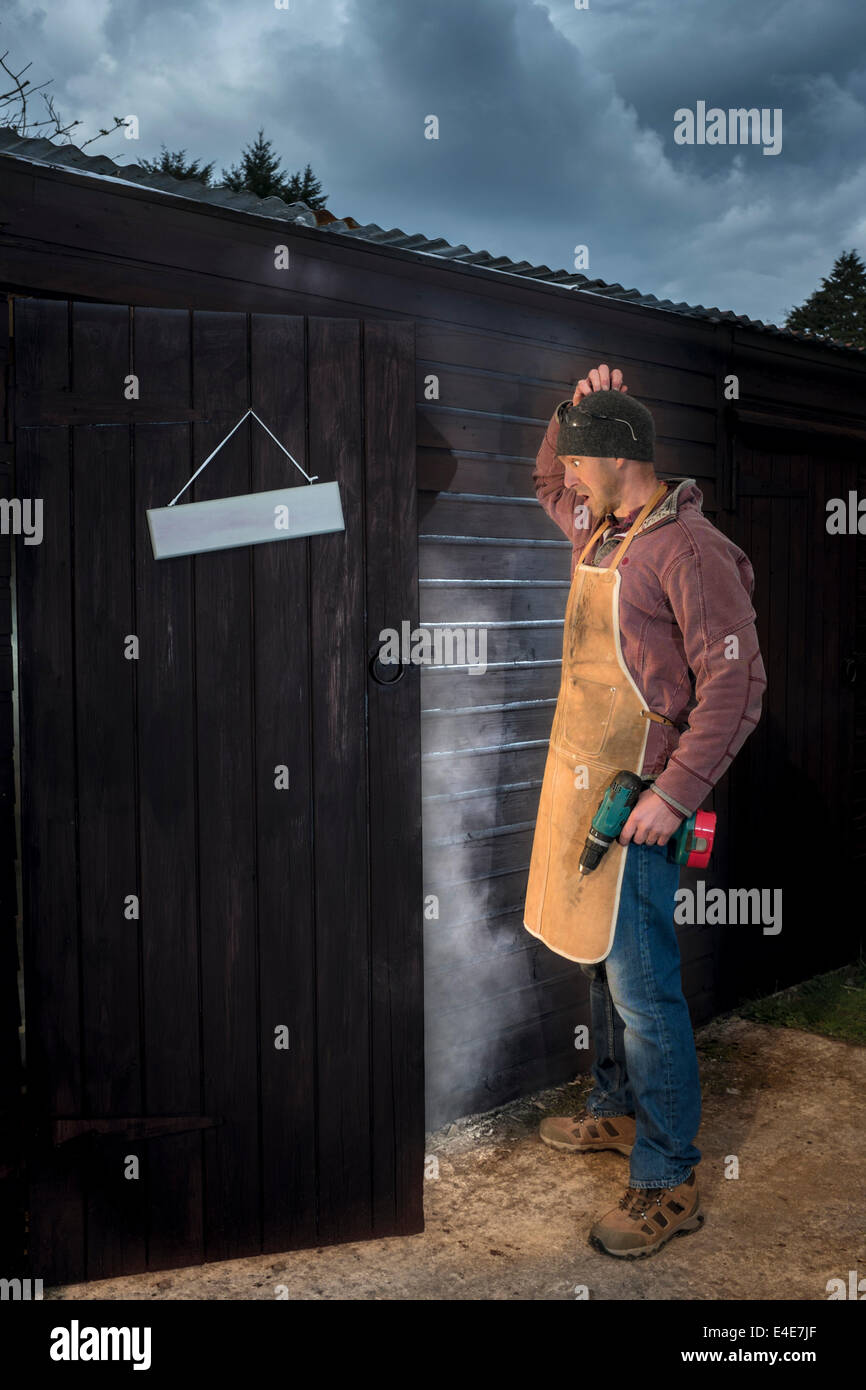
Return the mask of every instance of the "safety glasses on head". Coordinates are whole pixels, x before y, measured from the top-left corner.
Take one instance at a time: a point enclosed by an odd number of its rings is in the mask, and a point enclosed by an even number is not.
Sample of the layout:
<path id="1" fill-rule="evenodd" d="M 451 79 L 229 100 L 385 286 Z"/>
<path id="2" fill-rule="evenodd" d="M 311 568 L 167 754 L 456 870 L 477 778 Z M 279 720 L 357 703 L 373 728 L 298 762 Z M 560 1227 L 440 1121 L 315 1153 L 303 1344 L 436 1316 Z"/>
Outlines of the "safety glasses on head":
<path id="1" fill-rule="evenodd" d="M 599 420 L 612 421 L 626 425 L 630 432 L 633 440 L 637 442 L 637 436 L 630 422 L 621 417 L 605 416 L 589 416 L 580 409 L 579 405 L 574 405 L 565 412 L 569 426 L 579 429 L 589 428 Z"/>

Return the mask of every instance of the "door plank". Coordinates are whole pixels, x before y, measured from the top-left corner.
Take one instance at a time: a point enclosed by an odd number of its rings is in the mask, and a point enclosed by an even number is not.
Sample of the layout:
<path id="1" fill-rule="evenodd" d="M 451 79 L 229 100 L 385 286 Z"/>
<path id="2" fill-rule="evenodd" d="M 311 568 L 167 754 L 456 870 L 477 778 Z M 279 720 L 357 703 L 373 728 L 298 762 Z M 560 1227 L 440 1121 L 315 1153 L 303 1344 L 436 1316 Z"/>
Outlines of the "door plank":
<path id="1" fill-rule="evenodd" d="M 204 1112 L 222 1118 L 222 1125 L 203 1134 L 206 1168 L 205 1259 L 220 1260 L 247 1254 L 260 1247 L 260 1168 L 258 1106 L 258 1052 L 259 1046 L 254 773 L 255 765 L 251 691 L 251 558 L 247 548 L 194 556 L 197 737 Z M 194 458 L 198 467 L 248 408 L 248 322 L 243 314 L 205 312 L 195 315 L 193 330 L 194 408 L 202 410 L 208 422 L 194 426 Z M 250 491 L 249 432 L 242 426 L 193 484 L 195 501 Z"/>
<path id="2" fill-rule="evenodd" d="M 423 997 L 420 760 L 416 753 L 420 715 L 420 667 L 409 665 L 396 685 L 382 685 L 367 676 L 370 864 L 370 934 L 372 958 L 372 1037 L 373 1223 L 378 1235 L 423 1230 L 422 1185 L 424 1134 L 423 1099 L 413 1081 L 423 1069 L 423 1016 L 415 1001 Z M 380 632 L 387 627 L 400 632 L 403 620 L 414 630 L 418 623 L 417 513 L 414 460 L 414 412 L 412 406 L 413 325 L 369 322 L 364 329 L 364 374 L 366 453 L 367 648 L 376 651 Z"/>
<path id="3" fill-rule="evenodd" d="M 139 895 L 135 716 L 137 661 L 125 656 L 126 644 L 135 633 L 131 517 L 131 439 L 128 425 L 75 425 L 71 431 L 74 634 L 78 768 L 78 845 L 81 930 L 84 1114 L 142 1114 L 140 983 L 141 920 L 124 915 L 128 898 Z M 146 1267 L 144 1146 L 111 1138 L 83 1146 L 87 1171 L 87 1272 L 92 1279 L 141 1270 Z M 73 385 L 77 391 L 124 394 L 124 379 L 130 367 L 129 310 L 123 305 L 74 304 L 72 318 Z M 124 1176 L 129 1158 L 139 1164 L 138 1177 Z"/>
<path id="4" fill-rule="evenodd" d="M 136 626 L 142 648 L 137 674 L 142 926 L 142 978 L 145 1112 L 149 1115 L 193 1114 L 202 1112 L 196 811 L 193 576 L 191 560 L 154 561 L 146 519 L 147 508 L 165 506 L 191 474 L 191 432 L 187 424 L 140 424 L 136 426 L 133 510 L 136 542 Z M 203 1198 L 202 1139 L 200 1133 L 179 1133 L 146 1142 L 149 1208 L 148 1265 L 162 1269 L 194 1264 L 203 1258 Z M 134 313 L 133 360 L 144 402 L 156 395 L 180 409 L 190 398 L 190 321 L 186 311 L 139 308 Z"/>
<path id="5" fill-rule="evenodd" d="M 256 738 L 256 816 L 258 849 L 259 983 L 261 1006 L 262 1161 L 264 1250 L 272 1251 L 316 1243 L 316 1082 L 315 935 L 309 814 L 313 792 L 309 729 L 311 710 L 309 607 L 309 539 L 297 539 L 253 548 L 254 685 Z M 302 318 L 254 314 L 251 321 L 252 407 L 308 473 L 318 470 L 306 467 L 306 414 L 305 326 Z M 308 485 L 257 423 L 252 432 L 253 488 L 261 491 L 289 484 Z M 276 1048 L 275 1028 L 288 1028 L 288 1049 Z M 277 788 L 277 767 L 287 768 L 288 788 Z"/>
<path id="6" fill-rule="evenodd" d="M 72 571 L 68 429 L 16 429 L 16 488 L 22 497 L 43 498 L 44 533 L 40 546 L 25 546 L 21 537 L 16 540 L 16 591 L 18 612 L 21 787 L 22 903 L 27 994 L 26 999 L 28 1108 L 34 1124 L 53 1113 L 79 1113 L 82 1101 L 81 1024 L 79 1001 L 80 933 L 77 886 L 75 700 L 72 609 Z M 29 1162 L 29 1269 L 37 1277 L 50 1270 L 58 1279 L 71 1281 L 84 1278 L 85 1223 L 83 1185 L 78 1167 L 59 1163 L 50 1149 L 41 1144 Z M 40 384 L 59 389 L 69 384 L 68 305 L 63 301 L 15 300 L 15 390 Z"/>
<path id="7" fill-rule="evenodd" d="M 322 1244 L 371 1236 L 370 1023 L 369 872 L 367 858 L 367 783 L 365 736 L 367 682 L 364 613 L 365 561 L 363 424 L 359 323 L 345 320 L 312 319 L 309 323 L 309 468 L 324 481 L 339 481 L 346 532 L 310 538 L 311 687 L 315 695 L 312 717 L 314 788 L 313 834 L 316 917 L 319 1143 L 319 1240 Z"/>

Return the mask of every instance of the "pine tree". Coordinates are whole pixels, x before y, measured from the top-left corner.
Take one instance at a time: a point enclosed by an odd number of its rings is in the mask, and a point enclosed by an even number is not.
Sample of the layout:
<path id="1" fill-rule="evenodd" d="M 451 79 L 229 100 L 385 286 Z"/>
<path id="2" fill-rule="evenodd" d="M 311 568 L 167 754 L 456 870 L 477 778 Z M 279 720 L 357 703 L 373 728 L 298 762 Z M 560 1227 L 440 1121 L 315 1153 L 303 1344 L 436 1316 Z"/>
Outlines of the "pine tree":
<path id="1" fill-rule="evenodd" d="M 264 139 L 263 128 L 260 128 L 256 140 L 244 150 L 239 165 L 234 165 L 229 171 L 223 170 L 222 184 L 236 192 L 249 192 L 263 198 L 271 196 L 282 196 L 286 178 L 280 167 L 279 157 L 272 151 L 272 141 Z"/>
<path id="2" fill-rule="evenodd" d="M 260 197 L 279 196 L 289 203 L 301 201 L 311 208 L 324 208 L 327 202 L 320 183 L 308 162 L 304 169 L 287 178 L 280 166 L 280 158 L 273 152 L 272 141 L 264 139 L 263 128 L 260 128 L 256 140 L 244 150 L 240 163 L 229 170 L 223 170 L 222 184 L 235 191 L 250 192 Z"/>
<path id="3" fill-rule="evenodd" d="M 286 202 L 291 203 L 299 200 L 312 209 L 323 209 L 327 203 L 322 190 L 321 183 L 313 174 L 310 164 L 306 164 L 302 175 L 295 173 L 286 183 L 283 195 Z"/>
<path id="4" fill-rule="evenodd" d="M 149 172 L 168 174 L 178 179 L 187 179 L 199 181 L 209 187 L 214 162 L 204 165 L 198 160 L 189 161 L 185 158 L 186 150 L 169 152 L 163 143 L 160 158 L 151 160 L 143 159 L 138 161 L 139 167 Z"/>
<path id="5" fill-rule="evenodd" d="M 829 337 L 854 346 L 866 347 L 866 267 L 854 249 L 839 256 L 829 277 L 822 279 L 821 286 L 800 306 L 790 311 L 785 322 L 786 327 L 824 337 Z"/>

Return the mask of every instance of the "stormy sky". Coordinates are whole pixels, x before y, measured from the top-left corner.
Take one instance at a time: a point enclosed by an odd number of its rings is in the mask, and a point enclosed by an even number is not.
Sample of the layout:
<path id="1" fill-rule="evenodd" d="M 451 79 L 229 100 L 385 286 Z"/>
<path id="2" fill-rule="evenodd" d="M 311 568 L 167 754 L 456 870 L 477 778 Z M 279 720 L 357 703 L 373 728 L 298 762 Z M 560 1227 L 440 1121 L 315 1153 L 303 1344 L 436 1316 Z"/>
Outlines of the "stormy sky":
<path id="1" fill-rule="evenodd" d="M 285 10 L 268 0 L 67 0 L 61 5 L 5 0 L 0 28 L 0 49 L 36 83 L 48 77 L 61 115 L 82 120 L 78 138 L 88 138 L 115 115 L 139 117 L 141 140 L 114 135 L 89 147 L 126 165 L 158 154 L 161 143 L 228 168 L 262 125 L 290 173 L 310 161 L 334 213 L 558 268 L 574 269 L 574 246 L 589 247 L 589 274 L 666 298 L 728 309 L 776 324 L 812 291 L 843 249 L 866 248 L 866 5 L 846 0 L 592 0 L 580 11 L 568 0 L 289 0 Z M 782 151 L 766 156 L 760 145 L 675 143 L 675 111 L 707 107 L 782 110 Z M 425 139 L 425 117 L 439 118 L 439 140 Z"/>

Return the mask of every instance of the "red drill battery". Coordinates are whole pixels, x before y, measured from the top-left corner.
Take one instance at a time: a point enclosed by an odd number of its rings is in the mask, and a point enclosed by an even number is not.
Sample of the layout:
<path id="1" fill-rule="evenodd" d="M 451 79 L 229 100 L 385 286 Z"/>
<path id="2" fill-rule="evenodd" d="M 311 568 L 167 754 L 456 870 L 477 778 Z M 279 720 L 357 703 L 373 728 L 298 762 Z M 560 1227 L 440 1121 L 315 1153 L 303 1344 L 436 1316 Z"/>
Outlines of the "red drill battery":
<path id="1" fill-rule="evenodd" d="M 698 811 L 681 824 L 679 828 L 671 837 L 671 858 L 679 864 L 695 868 L 708 868 L 716 830 L 717 817 L 715 812 Z"/>

